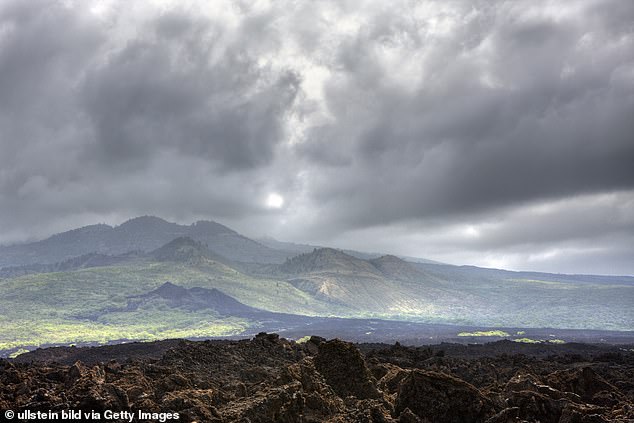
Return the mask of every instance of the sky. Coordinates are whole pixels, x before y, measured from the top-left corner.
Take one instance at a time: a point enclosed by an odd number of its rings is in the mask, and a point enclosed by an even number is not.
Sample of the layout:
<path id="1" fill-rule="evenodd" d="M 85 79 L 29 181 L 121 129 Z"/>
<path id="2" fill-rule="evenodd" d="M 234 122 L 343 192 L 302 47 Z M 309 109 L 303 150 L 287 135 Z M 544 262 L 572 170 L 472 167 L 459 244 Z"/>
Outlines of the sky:
<path id="1" fill-rule="evenodd" d="M 57 232 L 94 223 L 118 224 L 137 215 L 155 215 L 181 223 L 212 219 L 253 237 L 271 236 L 275 239 L 420 257 L 451 263 L 537 271 L 634 275 L 634 2 L 621 0 L 579 1 L 366 1 L 362 0 L 244 1 L 0 0 L 0 244 L 40 239 Z"/>

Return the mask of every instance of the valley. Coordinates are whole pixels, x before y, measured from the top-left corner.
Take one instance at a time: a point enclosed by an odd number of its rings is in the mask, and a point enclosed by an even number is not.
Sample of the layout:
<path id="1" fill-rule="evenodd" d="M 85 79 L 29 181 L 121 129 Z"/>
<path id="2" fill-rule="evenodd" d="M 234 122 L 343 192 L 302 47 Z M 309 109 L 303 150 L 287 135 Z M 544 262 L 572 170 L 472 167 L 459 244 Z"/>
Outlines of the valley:
<path id="1" fill-rule="evenodd" d="M 151 217 L 134 219 L 104 233 L 112 234 L 99 245 L 117 245 L 118 250 L 91 250 L 96 244 L 94 230 L 78 229 L 29 246 L 3 247 L 5 264 L 15 251 L 32 250 L 28 264 L 18 260 L 0 269 L 0 354 L 6 356 L 48 345 L 94 345 L 134 340 L 151 341 L 170 338 L 198 339 L 247 336 L 263 331 L 275 331 L 293 339 L 315 334 L 368 342 L 386 342 L 435 343 L 450 340 L 456 342 L 483 342 L 502 338 L 547 342 L 551 340 L 628 343 L 634 328 L 634 278 L 516 272 L 423 262 L 411 262 L 389 255 L 366 258 L 330 248 L 314 248 L 276 263 L 261 257 L 281 257 L 290 252 L 268 248 L 212 221 L 184 227 Z M 119 227 L 135 226 L 135 242 L 128 236 L 118 239 Z M 508 336 L 457 336 L 461 333 L 490 332 L 499 329 Z M 256 261 L 242 260 L 255 250 L 267 252 Z M 184 228 L 201 229 L 190 238 L 175 230 Z M 228 233 L 233 240 L 220 249 L 224 255 L 209 246 L 226 242 Z M 66 257 L 62 262 L 46 263 L 52 257 Z M 155 245 L 172 236 L 176 237 L 160 245 Z M 215 233 L 209 228 L 226 228 Z M 67 257 L 82 250 L 81 256 Z"/>

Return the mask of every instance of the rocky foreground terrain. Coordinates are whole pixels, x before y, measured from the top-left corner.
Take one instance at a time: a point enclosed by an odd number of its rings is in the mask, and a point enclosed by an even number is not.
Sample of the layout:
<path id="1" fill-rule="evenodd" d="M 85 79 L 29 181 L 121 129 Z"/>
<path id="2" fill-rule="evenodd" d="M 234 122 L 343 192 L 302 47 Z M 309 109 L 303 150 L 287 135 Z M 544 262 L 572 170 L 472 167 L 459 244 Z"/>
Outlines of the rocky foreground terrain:
<path id="1" fill-rule="evenodd" d="M 464 346 L 449 344 L 415 348 L 398 345 L 360 345 L 314 337 L 300 344 L 264 332 L 249 341 L 170 341 L 91 348 L 53 348 L 25 354 L 14 360 L 0 360 L 0 410 L 24 411 L 109 410 L 154 413 L 178 413 L 179 421 L 193 422 L 522 422 L 563 423 L 634 422 L 634 352 L 628 348 L 577 344 L 555 345 L 522 345 L 506 341 L 480 346 Z M 160 421 L 155 419 L 139 419 L 133 421 Z"/>

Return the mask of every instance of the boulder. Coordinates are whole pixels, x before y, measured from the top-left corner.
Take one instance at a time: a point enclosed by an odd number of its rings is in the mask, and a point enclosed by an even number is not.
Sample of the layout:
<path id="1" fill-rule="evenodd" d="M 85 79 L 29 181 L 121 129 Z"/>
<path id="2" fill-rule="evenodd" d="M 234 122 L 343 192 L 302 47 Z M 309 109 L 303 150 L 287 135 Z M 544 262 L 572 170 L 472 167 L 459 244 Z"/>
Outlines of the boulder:
<path id="1" fill-rule="evenodd" d="M 360 352 L 353 344 L 336 339 L 331 341 L 320 343 L 318 353 L 314 358 L 315 367 L 320 374 L 322 374 L 326 381 L 340 397 L 354 396 L 358 399 L 368 399 L 382 397 L 376 386 L 376 380 L 372 375 L 366 364 L 364 359 Z"/>
<path id="2" fill-rule="evenodd" d="M 492 401 L 483 395 L 478 389 L 466 382 L 449 375 L 441 373 L 416 369 L 412 371 L 404 378 L 399 387 L 395 403 L 395 411 L 398 415 L 408 408 L 415 414 L 424 420 L 440 423 L 472 423 L 483 422 L 494 413 Z"/>

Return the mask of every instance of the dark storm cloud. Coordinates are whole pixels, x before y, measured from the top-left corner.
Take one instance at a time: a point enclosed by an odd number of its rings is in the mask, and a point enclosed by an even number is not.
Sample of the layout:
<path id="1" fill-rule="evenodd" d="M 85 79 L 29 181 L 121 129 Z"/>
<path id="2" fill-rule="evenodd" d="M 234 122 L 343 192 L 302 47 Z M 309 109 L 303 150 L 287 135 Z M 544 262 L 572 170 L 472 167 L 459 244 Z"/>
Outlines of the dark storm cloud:
<path id="1" fill-rule="evenodd" d="M 87 111 L 96 131 L 97 149 L 93 152 L 104 160 L 130 160 L 151 156 L 153 152 L 167 147 L 189 155 L 206 157 L 224 171 L 263 166 L 272 160 L 274 146 L 284 139 L 283 119 L 286 111 L 293 101 L 300 81 L 297 75 L 290 71 L 275 76 L 257 65 L 257 57 L 251 56 L 244 45 L 218 45 L 224 29 L 207 21 L 182 15 L 163 16 L 142 29 L 143 35 L 127 43 L 123 49 L 112 54 L 104 65 L 94 70 L 85 81 L 84 91 Z M 256 36 L 248 33 L 244 37 Z"/>
<path id="2" fill-rule="evenodd" d="M 328 178 L 316 181 L 316 192 L 321 201 L 337 203 L 328 219 L 343 219 L 345 225 L 369 226 L 394 220 L 470 213 L 512 204 L 606 190 L 633 188 L 634 184 L 634 120 L 632 68 L 634 63 L 632 26 L 610 27 L 611 16 L 604 13 L 602 20 L 588 10 L 576 20 L 530 17 L 501 7 L 483 11 L 494 15 L 475 19 L 492 24 L 470 38 L 479 40 L 466 46 L 459 42 L 477 26 L 473 23 L 452 28 L 452 33 L 432 43 L 422 43 L 421 49 L 433 62 L 419 71 L 429 74 L 399 92 L 390 82 L 399 78 L 399 68 L 383 67 L 380 52 L 386 37 L 393 43 L 404 43 L 402 34 L 410 29 L 397 24 L 387 33 L 360 32 L 355 40 L 342 45 L 338 56 L 342 71 L 328 91 L 327 102 L 336 111 L 354 109 L 356 113 L 335 113 L 337 122 L 327 129 L 332 139 L 340 140 L 355 164 L 337 171 L 336 185 Z M 303 146 L 300 152 L 309 154 L 310 160 L 323 160 L 321 150 Z M 324 129 L 320 128 L 306 142 L 320 145 Z M 628 74 L 622 80 L 617 77 L 620 71 Z M 372 22 L 368 26 L 373 29 L 381 24 Z M 631 7 L 619 12 L 631 14 Z"/>
<path id="3" fill-rule="evenodd" d="M 116 221 L 133 215 L 150 213 L 179 219 L 194 216 L 238 217 L 263 209 L 261 197 L 271 183 L 254 171 L 271 165 L 277 145 L 286 138 L 285 118 L 298 91 L 299 75 L 288 68 L 273 69 L 266 63 L 258 63 L 265 43 L 248 41 L 266 29 L 262 23 L 256 25 L 257 13 L 243 18 L 234 29 L 221 20 L 204 18 L 188 8 L 175 8 L 162 12 L 114 8 L 114 15 L 103 18 L 91 12 L 92 3 L 66 3 L 54 1 L 6 2 L 0 8 L 0 137 L 2 145 L 0 180 L 0 216 L 1 242 L 38 235 L 102 218 Z"/>
<path id="4" fill-rule="evenodd" d="M 595 252 L 602 262 L 595 269 L 632 272 L 633 223 L 634 197 L 634 3 L 619 1 L 532 2 L 374 2 L 151 2 L 138 4 L 116 1 L 15 1 L 0 3 L 0 243 L 34 237 L 98 220 L 116 224 L 133 215 L 154 214 L 186 222 L 195 218 L 217 219 L 249 234 L 261 234 L 262 228 L 278 237 L 437 258 L 447 261 L 571 271 Z M 281 209 L 266 204 L 272 193 L 285 199 Z"/>
<path id="5" fill-rule="evenodd" d="M 28 198 L 29 193 L 40 188 L 58 188 L 67 184 L 76 177 L 74 155 L 79 147 L 77 138 L 83 136 L 84 127 L 77 115 L 75 89 L 77 80 L 81 77 L 94 49 L 103 41 L 103 35 L 96 26 L 82 17 L 53 2 L 5 2 L 0 5 L 0 222 L 0 229 L 5 235 L 11 229 L 20 229 L 18 222 L 28 227 L 30 221 L 38 221 L 50 211 L 36 200 L 31 202 Z"/>

